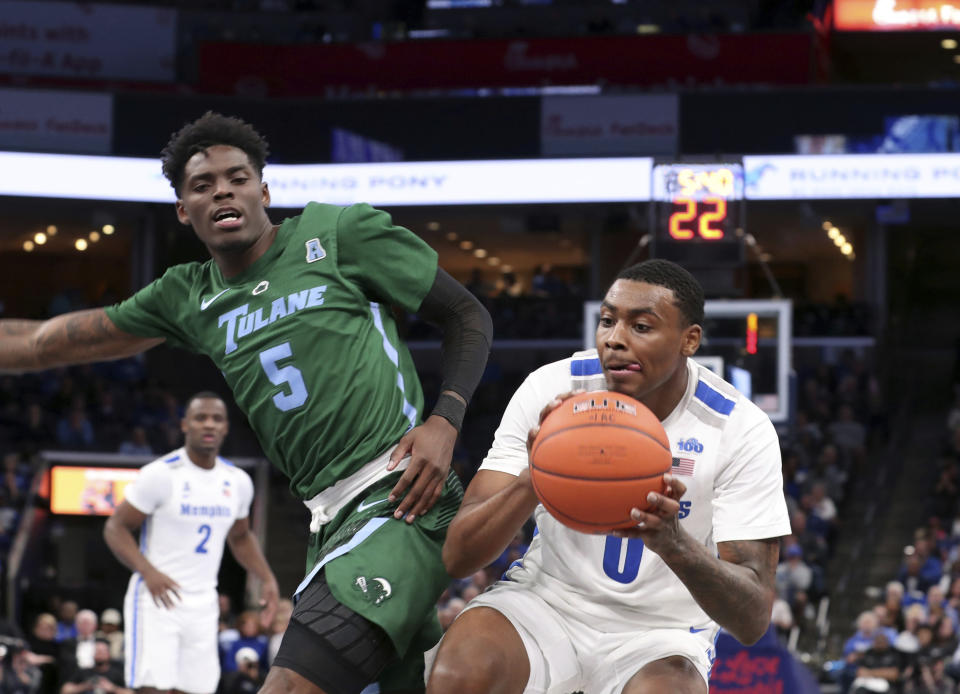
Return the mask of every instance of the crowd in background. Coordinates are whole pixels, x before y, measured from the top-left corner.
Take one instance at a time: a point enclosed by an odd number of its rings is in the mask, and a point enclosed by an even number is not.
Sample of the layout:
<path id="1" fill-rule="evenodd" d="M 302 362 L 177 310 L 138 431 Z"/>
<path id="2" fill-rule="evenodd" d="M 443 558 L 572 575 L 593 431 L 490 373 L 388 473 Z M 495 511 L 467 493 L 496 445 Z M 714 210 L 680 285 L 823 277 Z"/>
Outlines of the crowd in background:
<path id="1" fill-rule="evenodd" d="M 4 694 L 126 694 L 131 691 L 124 686 L 124 627 L 121 611 L 110 606 L 99 615 L 92 609 L 81 608 L 75 600 L 64 600 L 58 595 L 52 595 L 48 602 L 49 611 L 32 616 L 28 630 L 5 621 L 0 624 L 0 691 Z M 258 690 L 276 654 L 292 610 L 292 602 L 287 599 L 281 600 L 276 616 L 268 629 L 262 628 L 257 610 L 246 610 L 236 613 L 229 595 L 220 594 L 219 651 L 221 674 L 217 694 L 249 694 Z"/>
<path id="2" fill-rule="evenodd" d="M 959 387 L 936 449 L 937 480 L 926 498 L 917 501 L 930 512 L 924 524 L 914 530 L 911 543 L 905 546 L 897 575 L 891 576 L 875 605 L 858 615 L 855 632 L 844 642 L 842 658 L 834 664 L 833 672 L 844 693 L 889 692 L 893 694 L 956 694 L 960 680 L 960 561 L 960 391 Z"/>

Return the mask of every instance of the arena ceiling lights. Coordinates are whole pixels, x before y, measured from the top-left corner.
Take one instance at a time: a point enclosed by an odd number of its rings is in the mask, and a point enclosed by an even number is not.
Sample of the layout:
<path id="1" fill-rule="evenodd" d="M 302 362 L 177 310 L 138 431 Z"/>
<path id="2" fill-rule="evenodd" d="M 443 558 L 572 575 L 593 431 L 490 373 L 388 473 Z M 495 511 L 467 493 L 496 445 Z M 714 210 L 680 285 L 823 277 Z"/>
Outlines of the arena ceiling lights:
<path id="1" fill-rule="evenodd" d="M 617 202 L 642 202 L 651 200 L 653 157 L 630 158 L 552 159 L 342 164 L 267 165 L 264 173 L 275 208 L 298 208 L 313 200 L 345 205 L 362 201 L 377 206 L 409 206 Z M 960 187 L 960 153 L 928 154 L 772 155 L 742 157 L 746 200 L 873 199 L 955 197 Z M 0 152 L 0 195 L 53 198 L 172 203 L 175 198 L 155 159 Z"/>

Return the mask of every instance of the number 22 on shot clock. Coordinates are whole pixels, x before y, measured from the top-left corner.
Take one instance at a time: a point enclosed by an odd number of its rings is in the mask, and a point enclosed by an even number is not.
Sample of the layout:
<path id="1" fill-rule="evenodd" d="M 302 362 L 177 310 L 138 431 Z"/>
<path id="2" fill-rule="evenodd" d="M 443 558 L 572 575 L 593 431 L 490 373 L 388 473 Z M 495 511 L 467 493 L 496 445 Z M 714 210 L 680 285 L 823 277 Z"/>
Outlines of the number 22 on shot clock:
<path id="1" fill-rule="evenodd" d="M 743 172 L 740 164 L 665 164 L 655 166 L 653 178 L 654 184 L 653 199 L 659 203 L 657 231 L 662 238 L 677 241 L 714 241 L 729 240 L 733 230 L 739 225 L 739 203 L 743 198 Z"/>

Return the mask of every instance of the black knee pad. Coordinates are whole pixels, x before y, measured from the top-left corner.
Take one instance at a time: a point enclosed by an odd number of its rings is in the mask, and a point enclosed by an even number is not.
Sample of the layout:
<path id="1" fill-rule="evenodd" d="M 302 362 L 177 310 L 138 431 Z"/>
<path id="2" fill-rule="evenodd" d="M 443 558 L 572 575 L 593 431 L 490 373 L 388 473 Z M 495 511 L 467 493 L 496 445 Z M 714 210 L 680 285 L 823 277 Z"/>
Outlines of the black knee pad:
<path id="1" fill-rule="evenodd" d="M 398 656 L 390 639 L 382 628 L 338 602 L 331 592 L 325 578 L 325 572 L 321 572 L 300 595 L 273 664 L 289 669 L 308 679 L 329 694 L 358 694 L 369 684 L 376 681 L 383 668 Z"/>

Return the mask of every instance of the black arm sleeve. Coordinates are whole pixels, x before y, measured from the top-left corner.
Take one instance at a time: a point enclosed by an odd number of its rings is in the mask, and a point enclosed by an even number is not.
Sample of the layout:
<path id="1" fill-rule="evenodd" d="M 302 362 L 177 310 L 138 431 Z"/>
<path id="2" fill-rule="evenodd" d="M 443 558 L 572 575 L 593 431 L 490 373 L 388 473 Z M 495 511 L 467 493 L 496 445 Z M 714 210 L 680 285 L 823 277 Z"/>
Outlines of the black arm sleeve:
<path id="1" fill-rule="evenodd" d="M 462 397 L 465 402 L 469 401 L 484 371 L 492 340 L 492 321 L 488 312 L 483 306 L 464 286 L 442 269 L 438 268 L 434 283 L 422 302 L 418 312 L 419 316 L 442 329 L 443 335 L 441 362 L 441 394 L 432 413 L 445 417 L 459 430 L 465 407 L 458 399 L 448 395 L 444 396 L 442 391 L 452 391 Z"/>

